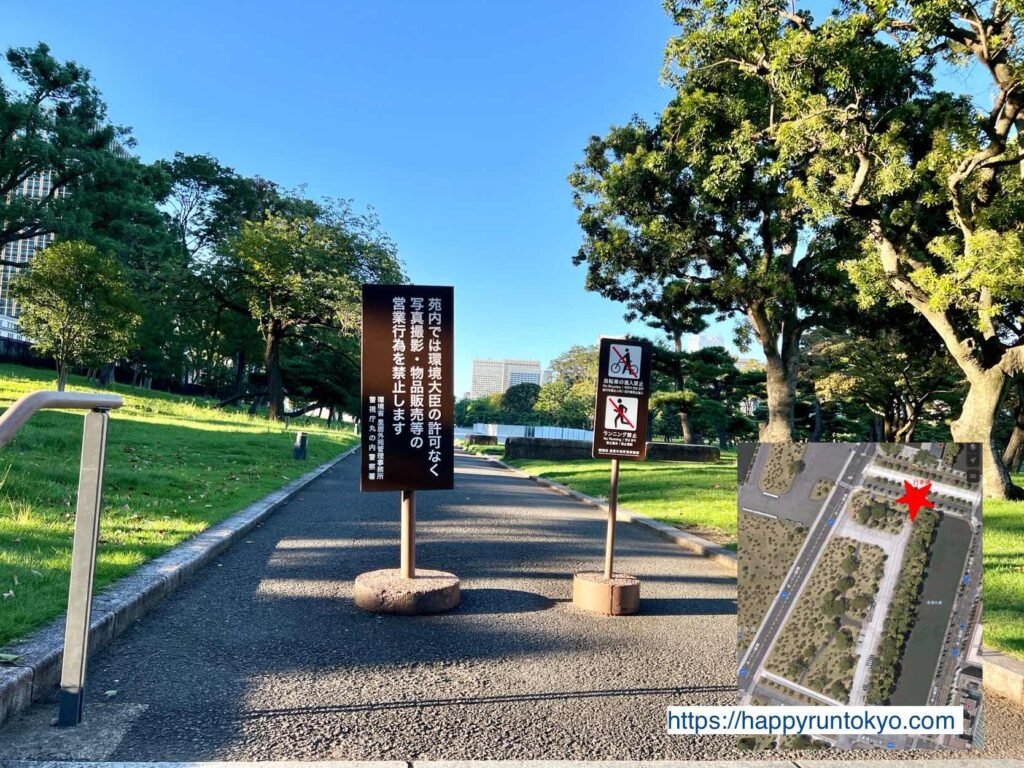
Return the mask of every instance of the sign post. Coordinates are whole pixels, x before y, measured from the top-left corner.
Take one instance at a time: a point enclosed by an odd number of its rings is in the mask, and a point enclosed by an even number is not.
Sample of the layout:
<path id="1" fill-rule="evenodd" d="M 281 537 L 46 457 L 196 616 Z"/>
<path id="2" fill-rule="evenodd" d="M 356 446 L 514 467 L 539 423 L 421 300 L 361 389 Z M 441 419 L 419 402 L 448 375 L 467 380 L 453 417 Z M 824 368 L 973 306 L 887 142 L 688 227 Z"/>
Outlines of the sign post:
<path id="1" fill-rule="evenodd" d="M 601 338 L 592 455 L 596 458 L 611 458 L 611 468 L 604 572 L 581 572 L 574 575 L 573 604 L 585 610 L 612 615 L 634 614 L 639 608 L 640 581 L 633 576 L 614 572 L 614 547 L 620 460 L 644 461 L 646 454 L 646 441 L 652 350 L 649 342 L 630 339 Z"/>
<path id="2" fill-rule="evenodd" d="M 399 614 L 427 614 L 448 610 L 459 604 L 460 580 L 450 572 L 417 568 L 415 553 L 415 503 L 417 490 L 442 490 L 454 488 L 454 428 L 453 325 L 454 292 L 452 287 L 403 285 L 364 285 L 362 296 L 361 403 L 361 491 L 400 491 L 400 546 L 399 567 L 362 573 L 355 581 L 354 600 L 357 606 L 368 611 Z"/>

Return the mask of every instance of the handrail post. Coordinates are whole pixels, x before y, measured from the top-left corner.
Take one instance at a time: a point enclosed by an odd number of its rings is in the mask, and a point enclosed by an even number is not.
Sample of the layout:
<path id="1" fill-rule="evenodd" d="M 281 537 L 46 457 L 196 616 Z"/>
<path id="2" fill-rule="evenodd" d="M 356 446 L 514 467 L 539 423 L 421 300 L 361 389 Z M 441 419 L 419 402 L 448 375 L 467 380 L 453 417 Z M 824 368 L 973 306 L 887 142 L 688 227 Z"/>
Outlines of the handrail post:
<path id="1" fill-rule="evenodd" d="M 59 710 L 56 726 L 76 726 L 81 722 L 83 703 L 93 587 L 102 497 L 107 431 L 109 416 L 106 410 L 93 410 L 85 414 L 69 588 L 68 607 L 66 621 Z"/>

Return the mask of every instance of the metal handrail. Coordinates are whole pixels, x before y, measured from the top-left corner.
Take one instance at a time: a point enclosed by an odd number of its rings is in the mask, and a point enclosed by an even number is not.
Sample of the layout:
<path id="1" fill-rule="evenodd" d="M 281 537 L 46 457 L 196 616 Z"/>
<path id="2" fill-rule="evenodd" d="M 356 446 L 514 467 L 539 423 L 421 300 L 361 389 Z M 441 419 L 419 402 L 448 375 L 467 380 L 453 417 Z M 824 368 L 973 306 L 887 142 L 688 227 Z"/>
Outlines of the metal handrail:
<path id="1" fill-rule="evenodd" d="M 114 410 L 121 407 L 123 403 L 122 397 L 107 394 L 47 391 L 36 391 L 19 398 L 0 415 L 0 447 L 6 445 L 33 414 L 42 409 Z"/>
<path id="2" fill-rule="evenodd" d="M 109 411 L 123 406 L 122 397 L 107 394 L 37 391 L 18 399 L 0 415 L 0 447 L 6 445 L 33 414 L 42 409 L 85 409 L 74 536 L 73 540 L 62 666 L 60 706 L 56 725 L 73 726 L 81 722 L 88 649 L 92 596 L 98 538 Z"/>

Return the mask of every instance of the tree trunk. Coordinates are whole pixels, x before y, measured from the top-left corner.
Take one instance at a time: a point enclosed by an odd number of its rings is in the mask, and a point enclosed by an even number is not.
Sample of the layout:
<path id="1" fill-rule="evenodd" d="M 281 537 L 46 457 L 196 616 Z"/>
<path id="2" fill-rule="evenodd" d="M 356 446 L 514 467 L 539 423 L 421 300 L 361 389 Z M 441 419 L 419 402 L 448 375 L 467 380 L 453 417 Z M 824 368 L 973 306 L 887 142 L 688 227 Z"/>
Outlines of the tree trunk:
<path id="1" fill-rule="evenodd" d="M 820 441 L 824 427 L 824 421 L 821 403 L 817 395 L 813 395 L 814 417 L 814 424 L 813 429 L 809 437 L 809 442 L 816 442 Z"/>
<path id="2" fill-rule="evenodd" d="M 874 413 L 872 419 L 870 435 L 870 442 L 885 442 L 884 434 L 883 419 L 881 415 Z"/>
<path id="3" fill-rule="evenodd" d="M 248 415 L 252 416 L 256 415 L 265 397 L 263 394 L 257 394 L 253 399 L 248 411 Z"/>
<path id="4" fill-rule="evenodd" d="M 689 419 L 689 414 L 684 411 L 679 411 L 679 419 L 683 442 L 687 444 L 692 444 L 693 437 L 692 428 Z"/>
<path id="5" fill-rule="evenodd" d="M 268 415 L 270 420 L 277 421 L 283 419 L 284 407 L 283 384 L 280 363 L 280 352 L 281 330 L 279 326 L 275 324 L 268 331 L 265 343 L 264 362 L 268 380 Z"/>
<path id="6" fill-rule="evenodd" d="M 887 410 L 884 416 L 882 424 L 882 434 L 884 443 L 894 442 L 895 427 L 891 410 Z"/>
<path id="7" fill-rule="evenodd" d="M 760 427 L 760 442 L 792 442 L 794 435 L 794 412 L 796 397 L 795 377 L 790 374 L 789 368 L 777 354 L 767 357 L 766 366 L 766 380 L 768 421 Z"/>
<path id="8" fill-rule="evenodd" d="M 1014 472 L 1019 470 L 1024 459 L 1024 381 L 1018 381 L 1016 385 L 1017 397 L 1017 403 L 1013 412 L 1013 419 L 1014 427 L 1003 455 L 1003 462 L 1008 472 Z"/>
<path id="9" fill-rule="evenodd" d="M 920 416 L 921 408 L 923 403 L 913 403 L 904 401 L 902 404 L 903 408 L 903 420 L 901 424 L 894 434 L 894 442 L 905 444 L 912 442 L 916 423 Z"/>
<path id="10" fill-rule="evenodd" d="M 246 357 L 244 349 L 239 349 L 235 357 L 234 385 L 233 386 L 232 394 L 237 396 L 241 393 L 244 382 L 245 371 L 246 367 Z"/>
<path id="11" fill-rule="evenodd" d="M 1024 366 L 1021 361 L 1024 347 L 1018 346 L 1001 349 L 990 318 L 980 318 L 987 327 L 983 344 L 990 346 L 987 363 L 982 364 L 965 338 L 959 333 L 947 314 L 930 308 L 929 297 L 906 274 L 900 260 L 900 253 L 884 233 L 880 221 L 873 221 L 872 235 L 878 247 L 880 259 L 889 284 L 924 317 L 938 334 L 968 380 L 969 386 L 960 417 L 949 424 L 955 442 L 976 442 L 981 444 L 983 460 L 983 491 L 985 497 L 1003 499 L 1020 497 L 1022 490 L 1014 485 L 995 448 L 992 433 L 996 415 L 1009 374 L 1020 375 Z M 998 359 L 993 360 L 993 352 L 998 350 Z"/>
<path id="12" fill-rule="evenodd" d="M 1007 499 L 1017 498 L 1020 490 L 1013 485 L 1008 472 L 996 451 L 992 434 L 994 424 L 1007 380 L 1006 374 L 1000 368 L 991 368 L 983 372 L 976 372 L 969 378 L 969 388 L 959 417 L 950 424 L 953 440 L 958 443 L 976 442 L 981 444 L 982 454 L 982 479 L 984 494 L 987 498 Z"/>
<path id="13" fill-rule="evenodd" d="M 58 360 L 56 364 L 57 376 L 57 380 L 56 387 L 57 391 L 61 392 L 65 391 L 66 384 L 68 376 L 68 365 L 62 361 Z"/>

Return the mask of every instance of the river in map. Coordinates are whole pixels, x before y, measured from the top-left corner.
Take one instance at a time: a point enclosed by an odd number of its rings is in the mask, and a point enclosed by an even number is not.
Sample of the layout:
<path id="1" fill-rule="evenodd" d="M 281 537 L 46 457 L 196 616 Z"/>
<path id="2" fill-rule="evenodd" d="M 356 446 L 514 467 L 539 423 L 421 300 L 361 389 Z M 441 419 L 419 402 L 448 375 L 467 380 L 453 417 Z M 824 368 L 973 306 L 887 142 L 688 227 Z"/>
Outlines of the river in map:
<path id="1" fill-rule="evenodd" d="M 894 705 L 926 705 L 939 655 L 943 650 L 945 634 L 953 606 L 953 601 L 964 574 L 964 567 L 971 540 L 971 528 L 966 521 L 955 517 L 941 516 L 924 584 L 918 611 L 918 619 L 910 635 L 903 657 L 901 674 L 890 702 Z"/>

